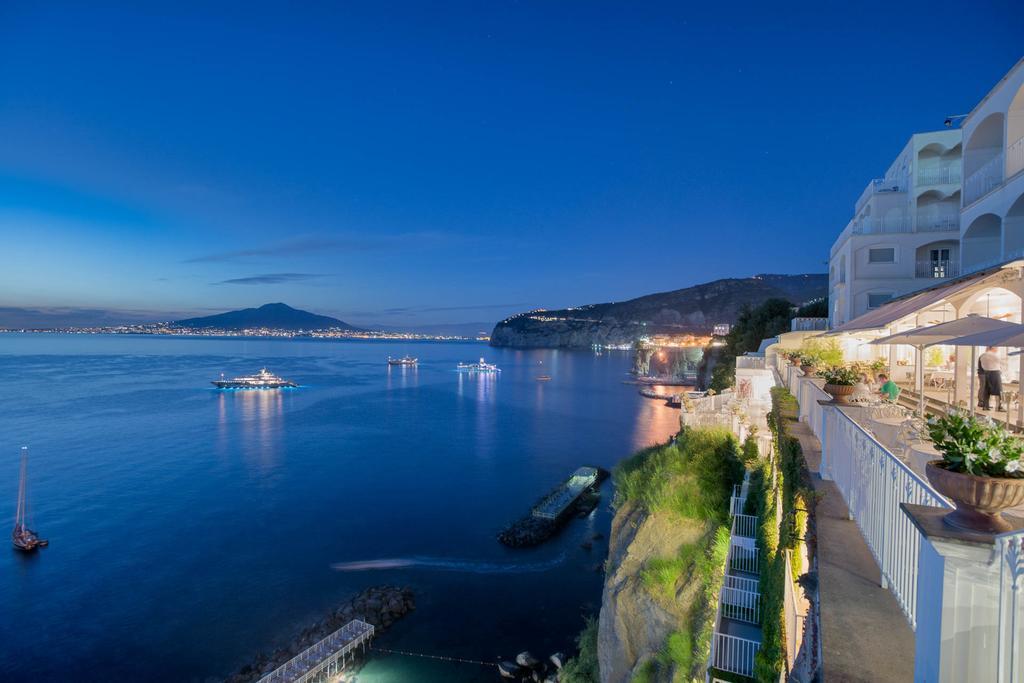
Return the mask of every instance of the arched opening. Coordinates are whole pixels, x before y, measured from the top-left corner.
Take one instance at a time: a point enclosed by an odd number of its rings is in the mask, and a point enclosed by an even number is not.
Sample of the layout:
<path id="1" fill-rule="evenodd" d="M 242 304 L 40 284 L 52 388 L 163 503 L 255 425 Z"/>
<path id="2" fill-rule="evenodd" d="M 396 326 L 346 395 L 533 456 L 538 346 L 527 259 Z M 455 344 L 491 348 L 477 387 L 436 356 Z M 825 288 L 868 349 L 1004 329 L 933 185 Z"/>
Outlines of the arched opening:
<path id="1" fill-rule="evenodd" d="M 1007 130 L 1006 177 L 1008 178 L 1024 170 L 1024 85 L 1022 85 L 1012 101 L 1007 114 L 1006 126 Z"/>
<path id="2" fill-rule="evenodd" d="M 984 264 L 998 262 L 1001 256 L 1002 226 L 1000 218 L 993 214 L 984 214 L 975 219 L 963 234 L 961 243 L 962 255 L 962 261 L 965 271 Z"/>
<path id="3" fill-rule="evenodd" d="M 1002 183 L 1004 167 L 1002 162 L 1004 117 L 1002 113 L 993 113 L 984 119 L 974 130 L 965 147 L 964 156 L 964 204 L 970 204 Z"/>
<path id="4" fill-rule="evenodd" d="M 916 249 L 915 258 L 916 277 L 930 279 L 941 279 L 959 276 L 959 241 L 954 239 L 939 240 L 921 246 Z"/>
<path id="5" fill-rule="evenodd" d="M 947 196 L 937 190 L 929 190 L 918 196 L 916 202 L 916 212 L 915 223 L 917 232 L 929 232 L 952 231 L 959 230 L 959 216 L 960 196 L 958 191 Z"/>
<path id="6" fill-rule="evenodd" d="M 1024 195 L 1021 195 L 1011 206 L 1003 221 L 1003 230 L 1005 237 L 1005 251 L 1007 258 L 1024 257 Z"/>
<path id="7" fill-rule="evenodd" d="M 917 160 L 917 186 L 956 184 L 960 182 L 961 158 L 961 145 L 957 144 L 949 150 L 939 143 L 930 143 L 919 150 Z"/>

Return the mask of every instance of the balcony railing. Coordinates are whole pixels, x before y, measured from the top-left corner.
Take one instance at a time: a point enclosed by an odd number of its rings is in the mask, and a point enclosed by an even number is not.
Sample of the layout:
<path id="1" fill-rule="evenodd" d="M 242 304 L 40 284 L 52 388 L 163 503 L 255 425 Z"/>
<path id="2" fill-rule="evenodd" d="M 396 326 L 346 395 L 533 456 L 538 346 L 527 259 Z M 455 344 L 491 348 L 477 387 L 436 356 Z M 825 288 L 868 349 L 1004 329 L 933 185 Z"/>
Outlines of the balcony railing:
<path id="1" fill-rule="evenodd" d="M 713 646 L 713 657 L 712 666 L 723 671 L 749 677 L 754 675 L 754 658 L 760 647 L 759 642 L 715 632 Z"/>
<path id="2" fill-rule="evenodd" d="M 857 222 L 854 227 L 854 234 L 886 234 L 909 233 L 913 231 L 913 227 L 907 215 L 889 218 L 864 218 Z"/>
<path id="3" fill-rule="evenodd" d="M 960 265 L 958 261 L 947 260 L 935 261 L 928 260 L 916 262 L 915 278 L 938 279 L 943 279 L 953 277 L 958 277 L 960 274 Z"/>
<path id="4" fill-rule="evenodd" d="M 1009 146 L 1006 153 L 1006 177 L 1009 178 L 1024 170 L 1024 136 Z"/>
<path id="5" fill-rule="evenodd" d="M 959 184 L 961 180 L 961 172 L 959 166 L 950 166 L 941 168 L 923 169 L 918 172 L 916 183 L 917 186 L 943 185 L 952 184 Z"/>
<path id="6" fill-rule="evenodd" d="M 855 205 L 855 212 L 859 214 L 861 209 L 874 195 L 901 192 L 906 192 L 908 184 L 906 177 L 897 177 L 895 178 L 878 178 L 871 181 L 862 193 Z"/>
<path id="7" fill-rule="evenodd" d="M 828 317 L 794 317 L 791 322 L 791 331 L 822 331 L 827 330 L 828 321 Z"/>
<path id="8" fill-rule="evenodd" d="M 959 216 L 955 214 L 932 216 L 925 216 L 919 215 L 917 219 L 916 232 L 936 232 L 959 231 Z"/>
<path id="9" fill-rule="evenodd" d="M 964 206 L 971 204 L 1001 185 L 1003 180 L 1004 162 L 1004 154 L 1000 152 L 976 171 L 966 178 L 963 188 Z"/>

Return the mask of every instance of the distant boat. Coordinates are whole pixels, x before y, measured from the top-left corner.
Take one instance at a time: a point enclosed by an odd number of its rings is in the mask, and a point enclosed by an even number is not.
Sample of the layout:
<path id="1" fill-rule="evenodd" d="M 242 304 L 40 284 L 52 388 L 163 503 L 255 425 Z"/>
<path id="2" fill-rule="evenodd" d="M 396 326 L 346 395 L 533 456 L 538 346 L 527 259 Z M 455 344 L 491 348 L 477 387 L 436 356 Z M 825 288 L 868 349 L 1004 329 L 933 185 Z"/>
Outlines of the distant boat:
<path id="1" fill-rule="evenodd" d="M 401 358 L 393 358 L 389 356 L 387 362 L 389 366 L 416 366 L 418 362 L 418 359 L 407 355 Z"/>
<path id="2" fill-rule="evenodd" d="M 48 541 L 39 538 L 36 532 L 28 528 L 27 473 L 28 447 L 22 447 L 18 498 L 16 520 L 12 535 L 12 543 L 16 549 L 26 552 L 30 552 L 48 545 Z"/>
<path id="3" fill-rule="evenodd" d="M 484 358 L 480 358 L 479 363 L 458 363 L 457 368 L 460 372 L 481 373 L 497 373 L 501 370 L 494 364 L 490 364 L 485 362 Z"/>
<path id="4" fill-rule="evenodd" d="M 538 375 L 536 378 L 537 381 L 541 381 L 542 382 L 551 380 L 551 376 L 547 375 Z"/>
<path id="5" fill-rule="evenodd" d="M 253 376 L 244 376 L 231 379 L 225 379 L 222 373 L 220 380 L 216 380 L 212 382 L 218 389 L 273 389 L 290 387 L 293 388 L 299 386 L 295 383 L 281 378 L 268 371 L 265 367 Z"/>

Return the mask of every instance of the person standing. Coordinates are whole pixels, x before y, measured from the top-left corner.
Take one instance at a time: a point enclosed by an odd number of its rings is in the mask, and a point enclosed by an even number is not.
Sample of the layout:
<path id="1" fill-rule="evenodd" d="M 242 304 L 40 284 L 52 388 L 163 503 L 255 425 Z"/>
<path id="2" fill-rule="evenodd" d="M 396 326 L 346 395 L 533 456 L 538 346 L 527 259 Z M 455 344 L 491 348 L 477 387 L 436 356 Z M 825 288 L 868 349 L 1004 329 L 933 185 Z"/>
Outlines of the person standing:
<path id="1" fill-rule="evenodd" d="M 979 358 L 978 362 L 980 367 L 984 372 L 984 378 L 983 385 L 986 389 L 983 395 L 984 399 L 981 407 L 985 410 L 990 410 L 990 400 L 993 395 L 997 397 L 997 410 L 1002 410 L 1001 388 L 1001 365 L 995 347 L 990 346 L 986 350 Z"/>
<path id="2" fill-rule="evenodd" d="M 978 381 L 978 388 L 977 407 L 980 409 L 985 409 L 989 402 L 989 397 L 988 388 L 985 371 L 979 357 L 976 370 Z"/>

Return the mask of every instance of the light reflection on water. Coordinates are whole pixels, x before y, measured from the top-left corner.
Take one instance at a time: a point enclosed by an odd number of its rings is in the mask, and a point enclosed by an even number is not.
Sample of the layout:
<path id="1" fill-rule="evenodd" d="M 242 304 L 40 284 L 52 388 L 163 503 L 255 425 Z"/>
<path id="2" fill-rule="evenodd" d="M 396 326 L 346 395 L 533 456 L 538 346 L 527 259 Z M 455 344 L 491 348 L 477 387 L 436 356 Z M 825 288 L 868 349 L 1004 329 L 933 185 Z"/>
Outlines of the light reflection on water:
<path id="1" fill-rule="evenodd" d="M 81 679 L 172 681 L 222 678 L 262 649 L 271 649 L 356 591 L 378 582 L 413 585 L 418 609 L 386 634 L 381 646 L 488 660 L 529 648 L 543 654 L 571 649 L 585 605 L 599 603 L 605 539 L 586 552 L 580 544 L 609 530 L 608 484 L 600 507 L 540 549 L 512 552 L 497 544 L 494 534 L 582 463 L 610 468 L 635 448 L 663 441 L 677 430 L 678 411 L 639 396 L 627 380 L 629 354 L 487 349 L 479 345 L 247 340 L 2 335 L 0 341 L 4 430 L 32 446 L 31 487 L 37 526 L 52 544 L 35 559 L 0 552 L 0 613 L 18 620 L 0 618 L 0 667 L 6 681 L 59 679 L 72 666 Z M 331 571 L 331 564 L 368 558 L 412 557 L 478 562 L 484 567 L 552 566 L 543 572 L 453 573 L 407 567 L 355 573 Z M 463 681 L 467 670 L 377 656 L 360 680 Z M 302 385 L 296 390 L 215 391 L 207 383 L 227 366 L 243 372 L 263 366 Z M 456 362 L 484 355 L 503 369 L 500 375 L 456 373 Z M 420 366 L 388 369 L 386 357 L 418 355 Z M 18 452 L 9 441 L 0 454 Z"/>

